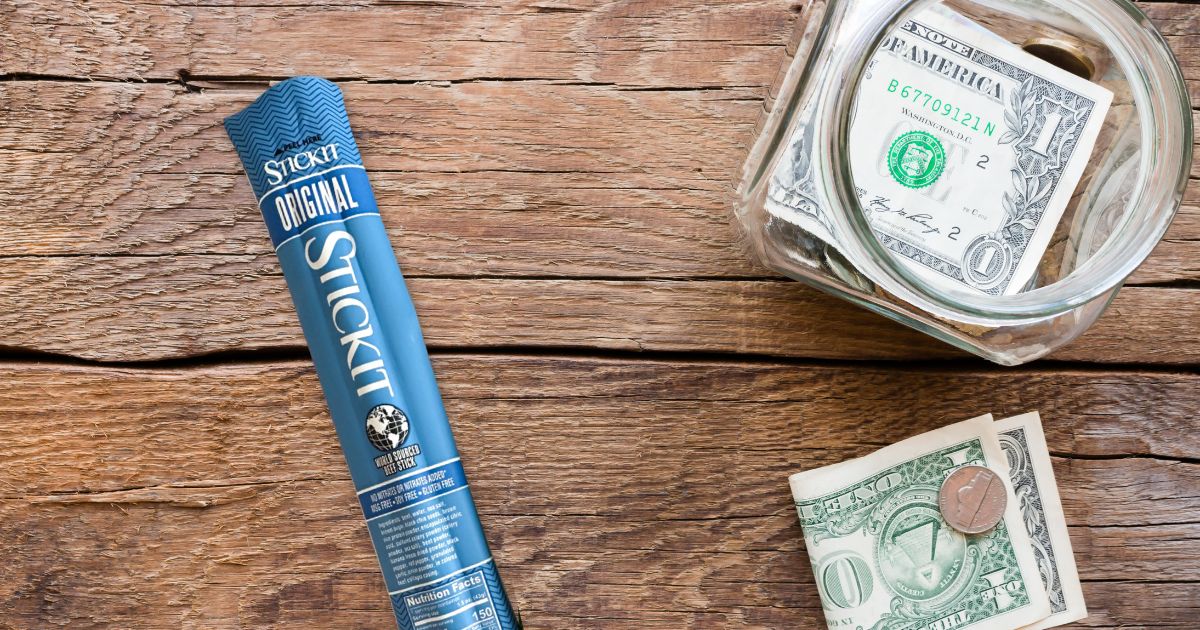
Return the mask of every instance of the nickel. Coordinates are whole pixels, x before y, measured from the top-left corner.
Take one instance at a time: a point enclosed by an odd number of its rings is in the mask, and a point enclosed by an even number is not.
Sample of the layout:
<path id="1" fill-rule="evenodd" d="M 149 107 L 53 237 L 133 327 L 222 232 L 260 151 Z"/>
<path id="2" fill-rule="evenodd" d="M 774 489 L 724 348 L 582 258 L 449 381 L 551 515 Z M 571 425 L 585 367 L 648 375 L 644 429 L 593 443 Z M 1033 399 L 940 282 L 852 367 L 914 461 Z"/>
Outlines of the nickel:
<path id="1" fill-rule="evenodd" d="M 939 506 L 942 516 L 951 527 L 965 534 L 979 534 L 991 530 L 1002 520 L 1007 504 L 1007 491 L 999 475 L 990 469 L 982 466 L 965 466 L 954 471 L 946 478 L 941 487 L 939 495 Z"/>

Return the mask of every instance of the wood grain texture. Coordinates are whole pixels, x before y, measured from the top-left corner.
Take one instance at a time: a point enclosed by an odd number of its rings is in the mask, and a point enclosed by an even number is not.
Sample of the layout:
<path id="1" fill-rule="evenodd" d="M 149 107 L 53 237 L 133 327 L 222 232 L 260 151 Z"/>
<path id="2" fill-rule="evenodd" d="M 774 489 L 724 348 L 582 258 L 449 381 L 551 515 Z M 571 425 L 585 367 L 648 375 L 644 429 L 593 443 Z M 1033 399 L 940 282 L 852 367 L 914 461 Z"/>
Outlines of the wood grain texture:
<path id="1" fill-rule="evenodd" d="M 580 358 L 450 355 L 435 361 L 480 508 L 508 584 L 531 627 L 750 628 L 816 627 L 820 613 L 785 481 L 789 472 L 854 456 L 961 416 L 964 408 L 1019 412 L 1027 400 L 1061 399 L 1042 411 L 1096 628 L 1154 623 L 1185 628 L 1196 613 L 1197 566 L 1191 552 L 1200 529 L 1184 516 L 1199 510 L 1200 465 L 1186 456 L 1198 450 L 1192 424 L 1200 377 L 1193 374 L 997 372 L 802 367 L 767 363 L 626 361 Z M 0 441 L 8 450 L 0 477 L 0 538 L 10 559 L 0 569 L 0 606 L 10 627 L 386 627 L 391 617 L 372 553 L 312 369 L 301 361 L 166 370 L 0 364 Z M 73 423 L 46 422 L 44 396 L 56 399 L 56 417 L 78 418 Z M 1152 594 L 1164 603 L 1152 613 L 1125 603 Z"/>
<path id="2" fill-rule="evenodd" d="M 747 89 L 688 92 L 632 91 L 606 87 L 489 81 L 454 86 L 343 84 L 358 139 L 397 246 L 421 255 L 404 261 L 413 273 L 447 275 L 486 274 L 578 276 L 746 276 L 753 268 L 731 243 L 729 192 L 733 169 L 744 156 L 743 143 L 759 106 L 759 91 Z M 168 85 L 24 83 L 0 84 L 0 114 L 10 121 L 0 133 L 0 161 L 26 185 L 7 189 L 0 201 L 30 206 L 13 219 L 10 253 L 41 255 L 98 254 L 267 253 L 271 250 L 249 186 L 220 122 L 259 94 L 261 87 L 189 93 Z M 100 111 L 109 122 L 96 125 Z"/>
<path id="3" fill-rule="evenodd" d="M 753 125 L 760 112 L 763 88 L 669 91 L 540 82 L 489 81 L 460 84 L 343 84 L 351 117 L 387 226 L 409 272 L 416 275 L 528 275 L 570 277 L 739 277 L 768 275 L 750 263 L 735 244 L 730 215 L 733 175 L 744 159 Z M 7 252 L 14 255 L 266 253 L 271 250 L 248 184 L 220 122 L 256 97 L 262 86 L 189 92 L 177 85 L 22 81 L 0 84 L 0 163 L 17 184 L 0 191 L 0 202 L 25 209 L 11 221 Z M 1134 284 L 1200 281 L 1200 180 L 1192 180 L 1181 212 L 1161 246 L 1131 280 Z"/>
<path id="4" fill-rule="evenodd" d="M 770 278 L 769 272 L 750 263 L 735 242 L 728 214 L 728 176 L 745 152 L 740 142 L 758 106 L 751 90 L 631 91 L 607 87 L 493 82 L 446 86 L 350 84 L 345 86 L 379 197 L 405 270 L 436 298 L 422 301 L 432 343 L 444 347 L 516 345 L 735 352 L 821 358 L 887 359 L 955 356 L 954 351 L 800 286 L 728 278 Z M 216 90 L 197 95 L 174 86 L 23 81 L 0 85 L 0 113 L 10 122 L 0 133 L 0 158 L 21 184 L 0 191 L 0 203 L 12 209 L 6 232 L 14 281 L 0 286 L 0 346 L 103 360 L 152 360 L 234 350 L 297 346 L 300 342 L 258 211 L 218 121 L 254 96 L 258 90 Z M 1200 186 L 1197 179 L 1171 232 L 1131 282 L 1182 287 L 1126 291 L 1111 314 L 1081 342 L 1055 354 L 1059 359 L 1116 362 L 1195 363 L 1199 341 L 1188 329 L 1199 307 L 1189 284 L 1200 278 Z M 496 102 L 517 108 L 496 124 Z M 97 127 L 98 112 L 121 112 Z M 46 323 L 56 334 L 33 334 Z M 598 318 L 590 303 L 607 305 Z M 396 116 L 413 107 L 424 113 Z"/>
<path id="5" fill-rule="evenodd" d="M 529 628 L 649 630 L 821 628 L 821 610 L 784 479 L 796 470 L 832 463 L 981 412 L 1042 411 L 1091 615 L 1079 628 L 1194 628 L 1200 613 L 1200 373 L 1200 163 L 1168 235 L 1094 328 L 1047 363 L 999 371 L 891 322 L 777 276 L 746 260 L 729 225 L 730 185 L 804 2 L 756 0 L 440 0 L 301 3 L 290 0 L 0 1 L 0 221 L 0 551 L 0 629 L 158 629 L 385 628 L 393 624 L 379 570 L 279 271 L 244 175 L 219 123 L 273 81 L 301 72 L 339 81 L 392 239 L 414 295 L 490 541 Z M 1200 5 L 1140 1 L 1180 58 L 1193 99 L 1200 103 Z"/>
<path id="6" fill-rule="evenodd" d="M 367 83 L 359 79 L 389 81 L 350 63 L 343 86 L 394 244 L 410 277 L 427 277 L 432 295 L 451 296 L 450 304 L 483 303 L 483 317 L 450 317 L 447 332 L 431 331 L 430 340 L 442 347 L 518 345 L 737 352 L 818 358 L 892 359 L 954 357 L 954 351 L 802 288 L 743 281 L 772 278 L 742 254 L 729 223 L 730 178 L 740 162 L 761 104 L 762 77 L 717 85 L 643 85 L 627 77 L 610 82 L 529 76 Z M 106 360 L 156 360 L 225 351 L 296 346 L 299 339 L 287 310 L 282 279 L 270 274 L 269 242 L 219 120 L 257 95 L 263 81 L 153 83 L 22 81 L 0 84 L 0 163 L 18 184 L 0 191 L 0 204 L 16 209 L 7 226 L 7 255 L 15 256 L 25 282 L 0 287 L 0 312 L 11 321 L 0 343 L 11 348 Z M 1197 339 L 1186 327 L 1195 317 L 1194 285 L 1200 278 L 1200 180 L 1192 180 L 1183 209 L 1161 245 L 1129 282 L 1165 290 L 1122 295 L 1116 311 L 1082 341 L 1054 355 L 1061 360 L 1194 364 Z M 734 2 L 680 17 L 669 4 L 615 8 L 574 7 L 571 14 L 523 6 L 529 20 L 572 18 L 582 30 L 592 20 L 647 24 L 695 37 L 695 14 L 708 15 L 713 48 L 754 41 L 753 48 L 782 52 L 767 33 L 786 32 L 794 19 L 784 7 Z M 172 28 L 149 29 L 111 16 L 144 10 L 163 20 L 184 19 L 214 47 L 261 8 L 99 4 L 28 23 L 66 42 L 68 33 L 112 23 L 121 41 L 174 36 L 145 49 L 177 64 L 170 50 L 198 51 Z M 362 6 L 318 9 L 312 24 L 344 19 L 350 24 L 388 12 L 416 17 L 427 38 L 444 36 L 421 21 L 463 7 Z M 1198 31 L 1184 5 L 1155 4 L 1170 38 Z M 680 295 L 682 319 L 656 323 L 664 297 Z M 566 301 L 570 297 L 610 305 L 602 319 Z M 42 317 L 63 324 L 61 335 L 29 335 Z M 697 323 L 706 333 L 748 321 L 736 334 L 690 335 Z M 118 67 L 119 47 L 94 55 L 110 68 Z M 280 23 L 292 25 L 301 8 L 279 7 Z M 214 74 L 235 78 L 251 70 L 234 65 Z M 42 5 L 27 2 L 8 9 L 26 16 Z M 784 338 L 768 308 L 783 308 Z M 647 42 L 635 38 L 626 44 L 646 54 Z M 205 309 L 212 303 L 237 303 L 239 308 Z M 23 316 L 27 302 L 46 312 Z M 480 278 L 537 280 L 481 283 Z M 558 278 L 586 279 L 584 283 L 551 283 Z M 137 306 L 136 311 L 114 299 L 118 294 Z M 608 279 L 627 279 L 639 284 L 604 283 Z"/>
<path id="7" fill-rule="evenodd" d="M 964 358 L 967 354 L 871 313 L 801 285 L 783 280 L 706 281 L 529 279 L 525 278 L 414 278 L 407 282 L 421 316 L 427 342 L 435 349 L 506 348 L 738 353 L 802 358 L 906 360 Z M 27 257 L 8 259 L 10 282 L 0 285 L 0 303 L 13 305 L 0 313 L 0 346 L 97 360 L 146 361 L 220 353 L 304 348 L 304 341 L 275 256 L 178 256 L 166 257 Z M 1193 333 L 1200 318 L 1200 301 L 1192 289 L 1127 287 L 1097 324 L 1074 343 L 1054 354 L 1055 359 L 1097 362 L 1193 365 L 1200 361 L 1200 339 Z"/>
<path id="8" fill-rule="evenodd" d="M 568 1 L 470 1 L 431 3 L 392 2 L 278 6 L 266 11 L 261 3 L 231 3 L 227 6 L 140 2 L 6 2 L 5 12 L 19 39 L 41 44 L 10 55 L 0 71 L 107 78 L 175 78 L 182 69 L 194 75 L 275 77 L 309 73 L 332 77 L 428 81 L 491 78 L 533 78 L 659 86 L 757 84 L 770 80 L 777 64 L 769 61 L 786 41 L 796 14 L 786 4 L 754 0 L 713 4 L 692 0 L 651 3 Z"/>
<path id="9" fill-rule="evenodd" d="M 774 77 L 779 52 L 804 4 L 755 0 L 710 3 L 694 0 L 627 2 L 616 0 L 517 0 L 422 3 L 380 1 L 298 6 L 286 1 L 148 2 L 24 0 L 5 4 L 1 13 L 13 39 L 32 43 L 0 58 L 0 72 L 108 79 L 178 79 L 181 70 L 196 76 L 233 77 L 284 77 L 306 72 L 340 78 L 416 81 L 461 81 L 485 78 L 561 80 L 643 86 L 691 87 L 766 84 Z M 1181 57 L 1195 101 L 1198 53 L 1189 43 L 1198 30 L 1191 5 L 1177 2 L 1139 2 Z"/>

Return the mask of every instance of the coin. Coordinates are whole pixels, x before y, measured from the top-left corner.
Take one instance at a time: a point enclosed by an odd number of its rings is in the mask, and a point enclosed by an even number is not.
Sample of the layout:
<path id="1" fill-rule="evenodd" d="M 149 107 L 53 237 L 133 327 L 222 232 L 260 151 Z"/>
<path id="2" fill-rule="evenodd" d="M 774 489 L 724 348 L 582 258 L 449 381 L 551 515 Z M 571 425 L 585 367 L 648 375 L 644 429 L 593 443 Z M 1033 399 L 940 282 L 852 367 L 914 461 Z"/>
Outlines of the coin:
<path id="1" fill-rule="evenodd" d="M 939 508 L 944 519 L 951 527 L 965 534 L 978 534 L 986 532 L 995 527 L 1003 517 L 1007 504 L 1007 491 L 1000 476 L 989 468 L 978 466 L 965 466 L 952 472 L 944 481 L 939 492 Z"/>

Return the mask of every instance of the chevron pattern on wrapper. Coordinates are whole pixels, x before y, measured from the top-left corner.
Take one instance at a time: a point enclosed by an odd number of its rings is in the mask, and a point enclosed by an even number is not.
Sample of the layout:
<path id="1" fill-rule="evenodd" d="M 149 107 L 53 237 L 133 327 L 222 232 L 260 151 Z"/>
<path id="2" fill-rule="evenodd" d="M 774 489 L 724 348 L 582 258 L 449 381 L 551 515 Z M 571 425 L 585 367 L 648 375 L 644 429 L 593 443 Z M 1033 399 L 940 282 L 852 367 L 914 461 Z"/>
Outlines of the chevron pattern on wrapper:
<path id="1" fill-rule="evenodd" d="M 497 615 L 500 619 L 516 619 L 516 630 L 522 630 L 523 626 L 519 612 L 515 608 L 510 611 L 508 598 L 504 590 L 500 575 L 494 564 L 490 563 L 484 567 L 484 573 Z"/>
<path id="2" fill-rule="evenodd" d="M 241 112 L 226 119 L 226 125 L 256 194 L 304 331 L 381 568 L 400 630 L 514 630 L 520 627 L 502 587 L 469 488 L 423 340 L 418 319 L 381 219 L 337 85 L 316 77 L 300 77 L 276 84 Z M 404 425 L 377 427 L 377 413 L 404 420 Z M 394 441 L 378 439 L 384 430 Z"/>
<path id="3" fill-rule="evenodd" d="M 267 91 L 248 107 L 225 119 L 225 126 L 244 164 L 261 164 L 276 157 L 273 149 L 297 139 L 319 134 L 325 142 L 337 142 L 339 151 L 338 160 L 332 164 L 361 164 L 362 160 L 346 117 L 343 96 L 339 88 L 330 81 L 315 76 L 301 76 L 284 81 Z M 246 169 L 256 198 L 262 197 L 271 187 L 265 172 L 258 169 Z"/>

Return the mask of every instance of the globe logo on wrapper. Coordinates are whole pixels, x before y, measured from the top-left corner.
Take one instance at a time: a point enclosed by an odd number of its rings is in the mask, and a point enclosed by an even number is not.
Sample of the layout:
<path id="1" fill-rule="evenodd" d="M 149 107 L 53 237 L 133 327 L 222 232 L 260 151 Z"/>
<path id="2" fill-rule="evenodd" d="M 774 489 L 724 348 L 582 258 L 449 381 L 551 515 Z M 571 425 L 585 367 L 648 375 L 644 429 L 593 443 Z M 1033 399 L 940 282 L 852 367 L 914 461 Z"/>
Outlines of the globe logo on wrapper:
<path id="1" fill-rule="evenodd" d="M 376 554 L 399 630 L 468 627 L 493 630 L 516 630 L 521 626 L 504 589 L 486 540 L 451 433 L 415 311 L 389 241 L 345 111 L 344 97 L 336 84 L 316 77 L 295 77 L 272 86 L 249 107 L 226 119 L 226 128 L 248 174 L 291 293 L 318 374 Z"/>
<path id="2" fill-rule="evenodd" d="M 912 131 L 902 135 L 893 142 L 888 154 L 888 163 L 889 171 L 896 182 L 908 188 L 917 189 L 928 187 L 937 181 L 944 171 L 946 163 L 946 153 L 941 143 L 934 135 L 921 131 Z"/>
<path id="3" fill-rule="evenodd" d="M 366 432 L 369 442 L 377 449 L 386 452 L 391 451 L 402 445 L 408 436 L 410 428 L 408 419 L 404 412 L 391 404 L 380 404 L 371 409 L 368 413 L 365 420 Z"/>

